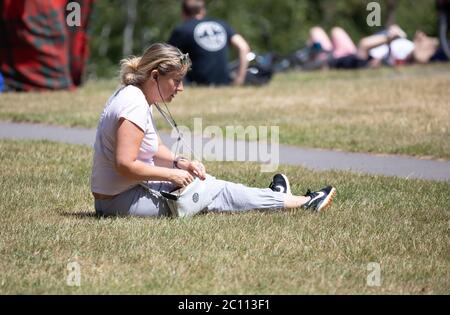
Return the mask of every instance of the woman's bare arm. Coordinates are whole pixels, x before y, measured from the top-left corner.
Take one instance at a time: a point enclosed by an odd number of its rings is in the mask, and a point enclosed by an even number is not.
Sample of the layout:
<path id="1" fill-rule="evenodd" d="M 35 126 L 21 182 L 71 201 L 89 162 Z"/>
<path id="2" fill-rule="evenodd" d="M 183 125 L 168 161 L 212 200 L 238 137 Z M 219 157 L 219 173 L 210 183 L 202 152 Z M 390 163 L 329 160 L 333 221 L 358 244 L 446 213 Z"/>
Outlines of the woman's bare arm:
<path id="1" fill-rule="evenodd" d="M 156 166 L 159 166 L 168 168 L 172 168 L 173 166 L 173 162 L 175 158 L 175 156 L 167 147 L 162 141 L 159 135 L 158 136 L 158 144 L 159 142 L 158 151 L 154 157 L 154 161 Z"/>
<path id="2" fill-rule="evenodd" d="M 166 167 L 153 166 L 137 160 L 139 149 L 145 133 L 135 124 L 125 119 L 121 119 L 117 131 L 115 158 L 115 167 L 118 173 L 129 178 L 139 180 L 168 180 L 180 186 L 185 186 L 194 180 L 189 172 L 183 170 L 164 168 Z"/>

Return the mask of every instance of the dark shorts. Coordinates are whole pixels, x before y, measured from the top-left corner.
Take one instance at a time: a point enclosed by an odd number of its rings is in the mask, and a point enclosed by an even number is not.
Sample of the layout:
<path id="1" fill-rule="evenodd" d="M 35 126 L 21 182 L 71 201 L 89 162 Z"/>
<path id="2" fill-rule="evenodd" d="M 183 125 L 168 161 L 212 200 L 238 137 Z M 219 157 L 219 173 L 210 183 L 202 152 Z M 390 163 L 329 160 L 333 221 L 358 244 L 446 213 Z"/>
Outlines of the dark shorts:
<path id="1" fill-rule="evenodd" d="M 445 53 L 443 48 L 441 47 L 443 46 L 439 46 L 438 50 L 435 53 L 430 59 L 431 62 L 435 61 L 436 62 L 449 61 L 449 59 Z M 450 48 L 450 40 L 448 40 L 448 45 Z"/>
<path id="2" fill-rule="evenodd" d="M 367 67 L 369 60 L 360 58 L 355 55 L 350 55 L 345 57 L 337 58 L 333 58 L 329 60 L 329 66 L 330 68 L 341 69 L 354 69 L 363 68 Z"/>

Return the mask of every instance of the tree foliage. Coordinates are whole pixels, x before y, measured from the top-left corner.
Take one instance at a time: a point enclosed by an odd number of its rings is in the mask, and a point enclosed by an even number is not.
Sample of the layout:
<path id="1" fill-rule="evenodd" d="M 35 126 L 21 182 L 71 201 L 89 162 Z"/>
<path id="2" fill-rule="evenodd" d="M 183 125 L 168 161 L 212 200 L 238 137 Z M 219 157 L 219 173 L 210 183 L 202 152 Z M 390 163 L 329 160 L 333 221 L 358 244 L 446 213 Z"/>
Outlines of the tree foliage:
<path id="1" fill-rule="evenodd" d="M 365 9 L 370 0 L 211 0 L 206 0 L 208 15 L 225 20 L 239 33 L 247 39 L 254 52 L 276 51 L 281 54 L 289 53 L 304 46 L 311 26 L 319 25 L 329 30 L 334 26 L 342 26 L 356 42 L 362 37 L 378 31 L 384 27 L 388 18 L 388 2 L 395 5 L 394 17 L 396 22 L 412 37 L 417 29 L 423 30 L 429 34 L 436 35 L 436 16 L 434 0 L 379 0 L 382 9 L 381 18 L 383 23 L 382 27 L 369 27 L 365 21 L 369 12 Z M 102 76 L 113 75 L 118 63 L 123 56 L 124 30 L 127 23 L 127 7 L 131 3 L 125 0 L 100 0 L 95 3 L 90 29 L 91 39 L 91 50 L 90 73 Z M 181 21 L 181 8 L 179 0 L 136 0 L 136 18 L 133 23 L 132 54 L 139 54 L 152 42 L 167 41 L 173 28 Z"/>

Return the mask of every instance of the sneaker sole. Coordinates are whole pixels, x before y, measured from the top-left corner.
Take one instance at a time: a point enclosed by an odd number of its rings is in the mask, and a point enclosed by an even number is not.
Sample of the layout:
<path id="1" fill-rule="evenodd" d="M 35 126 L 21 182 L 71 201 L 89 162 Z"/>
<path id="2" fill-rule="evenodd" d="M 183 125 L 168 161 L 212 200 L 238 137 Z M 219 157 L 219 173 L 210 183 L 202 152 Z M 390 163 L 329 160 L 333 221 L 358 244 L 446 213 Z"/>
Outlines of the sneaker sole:
<path id="1" fill-rule="evenodd" d="M 326 209 L 327 208 L 331 205 L 333 200 L 336 195 L 336 189 L 333 187 L 328 195 L 322 203 L 320 207 L 317 210 L 317 212 L 319 212 Z"/>
<path id="2" fill-rule="evenodd" d="M 287 187 L 286 186 L 287 190 L 286 192 L 288 195 L 292 195 L 292 193 L 290 188 L 290 184 L 288 179 L 286 175 L 282 174 L 281 175 L 284 179 L 286 183 Z"/>

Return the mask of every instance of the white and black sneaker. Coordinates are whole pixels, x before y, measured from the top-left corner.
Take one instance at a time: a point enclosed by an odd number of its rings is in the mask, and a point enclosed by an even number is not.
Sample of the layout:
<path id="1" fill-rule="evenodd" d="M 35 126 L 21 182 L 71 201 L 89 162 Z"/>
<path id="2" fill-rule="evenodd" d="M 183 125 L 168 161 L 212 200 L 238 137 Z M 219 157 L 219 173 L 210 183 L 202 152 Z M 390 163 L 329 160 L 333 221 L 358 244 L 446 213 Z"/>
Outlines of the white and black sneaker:
<path id="1" fill-rule="evenodd" d="M 305 196 L 311 198 L 307 203 L 302 206 L 303 208 L 312 210 L 318 212 L 325 209 L 330 206 L 333 200 L 333 199 L 336 195 L 336 190 L 333 186 L 328 186 L 318 191 L 312 192 L 308 189 L 308 190 Z"/>
<path id="2" fill-rule="evenodd" d="M 274 191 L 284 193 L 291 195 L 291 191 L 289 181 L 286 175 L 282 174 L 275 174 L 272 181 L 268 187 Z"/>

